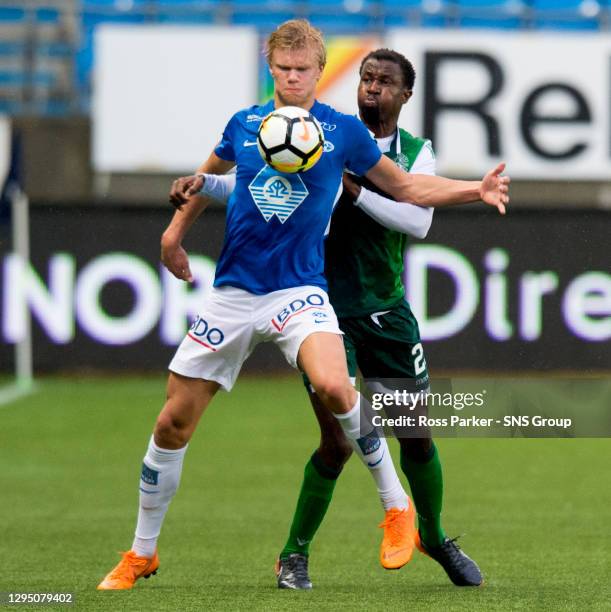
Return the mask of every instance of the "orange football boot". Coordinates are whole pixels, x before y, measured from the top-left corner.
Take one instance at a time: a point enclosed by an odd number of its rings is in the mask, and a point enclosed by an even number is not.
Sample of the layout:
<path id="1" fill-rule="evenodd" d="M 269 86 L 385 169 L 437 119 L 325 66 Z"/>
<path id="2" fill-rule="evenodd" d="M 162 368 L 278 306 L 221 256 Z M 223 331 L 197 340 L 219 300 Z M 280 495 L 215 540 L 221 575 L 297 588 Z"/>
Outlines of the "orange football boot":
<path id="1" fill-rule="evenodd" d="M 131 589 L 140 577 L 148 578 L 152 575 L 156 575 L 159 565 L 159 559 L 156 551 L 152 558 L 136 556 L 136 552 L 130 551 L 123 553 L 122 559 L 118 564 L 102 581 L 97 587 L 98 590 L 124 590 Z"/>
<path id="2" fill-rule="evenodd" d="M 408 563 L 412 557 L 416 533 L 415 520 L 415 511 L 413 502 L 410 498 L 408 509 L 391 508 L 385 513 L 385 520 L 378 526 L 384 529 L 384 534 L 380 549 L 380 561 L 382 566 L 386 569 L 398 569 Z"/>

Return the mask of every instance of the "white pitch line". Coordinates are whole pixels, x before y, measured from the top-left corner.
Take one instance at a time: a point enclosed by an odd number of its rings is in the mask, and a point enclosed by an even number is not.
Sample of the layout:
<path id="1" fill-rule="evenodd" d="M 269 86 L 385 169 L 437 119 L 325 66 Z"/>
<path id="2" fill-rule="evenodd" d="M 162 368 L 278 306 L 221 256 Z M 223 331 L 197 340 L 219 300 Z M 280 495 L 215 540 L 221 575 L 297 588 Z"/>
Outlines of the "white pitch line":
<path id="1" fill-rule="evenodd" d="M 0 388 L 0 407 L 6 406 L 30 394 L 37 392 L 38 388 L 37 384 L 32 384 L 25 386 L 17 384 L 12 385 L 4 388 Z"/>

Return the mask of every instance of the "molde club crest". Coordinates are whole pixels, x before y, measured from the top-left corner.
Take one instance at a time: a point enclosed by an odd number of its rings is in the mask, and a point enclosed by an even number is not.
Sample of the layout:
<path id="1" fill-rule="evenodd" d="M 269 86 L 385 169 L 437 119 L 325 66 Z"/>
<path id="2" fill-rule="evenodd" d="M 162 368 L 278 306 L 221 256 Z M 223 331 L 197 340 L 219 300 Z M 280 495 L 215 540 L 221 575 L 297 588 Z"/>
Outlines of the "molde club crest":
<path id="1" fill-rule="evenodd" d="M 275 215 L 283 225 L 291 215 L 303 202 L 309 194 L 308 190 L 298 174 L 279 175 L 272 167 L 265 165 L 255 177 L 248 188 L 257 207 L 267 223 Z"/>

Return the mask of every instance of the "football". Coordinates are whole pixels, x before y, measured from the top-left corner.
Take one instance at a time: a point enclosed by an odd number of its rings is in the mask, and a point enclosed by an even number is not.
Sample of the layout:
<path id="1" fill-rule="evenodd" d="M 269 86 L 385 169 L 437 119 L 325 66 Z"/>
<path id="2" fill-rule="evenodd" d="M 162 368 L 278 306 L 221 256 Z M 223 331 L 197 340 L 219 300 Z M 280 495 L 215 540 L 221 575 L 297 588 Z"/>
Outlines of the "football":
<path id="1" fill-rule="evenodd" d="M 258 149 L 265 162 L 278 171 L 285 173 L 292 173 L 306 171 L 315 165 L 322 155 L 324 142 L 323 131 L 317 119 L 308 111 L 298 107 L 286 106 L 273 111 L 264 118 L 258 131 L 257 142 Z"/>

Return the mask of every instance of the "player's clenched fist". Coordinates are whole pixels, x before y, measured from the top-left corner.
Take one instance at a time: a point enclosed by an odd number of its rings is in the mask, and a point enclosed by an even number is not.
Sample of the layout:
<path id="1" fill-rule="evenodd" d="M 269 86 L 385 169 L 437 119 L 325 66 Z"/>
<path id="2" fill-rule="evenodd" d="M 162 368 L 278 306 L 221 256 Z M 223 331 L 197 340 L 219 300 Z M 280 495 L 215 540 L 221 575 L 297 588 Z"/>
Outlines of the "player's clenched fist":
<path id="1" fill-rule="evenodd" d="M 183 205 L 193 196 L 200 192 L 204 184 L 204 177 L 201 175 L 190 175 L 192 176 L 180 177 L 173 182 L 169 197 L 169 202 L 175 207 L 180 210 Z"/>

